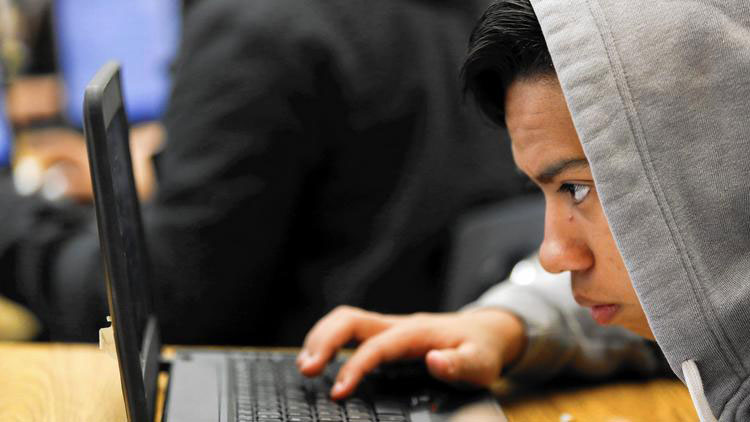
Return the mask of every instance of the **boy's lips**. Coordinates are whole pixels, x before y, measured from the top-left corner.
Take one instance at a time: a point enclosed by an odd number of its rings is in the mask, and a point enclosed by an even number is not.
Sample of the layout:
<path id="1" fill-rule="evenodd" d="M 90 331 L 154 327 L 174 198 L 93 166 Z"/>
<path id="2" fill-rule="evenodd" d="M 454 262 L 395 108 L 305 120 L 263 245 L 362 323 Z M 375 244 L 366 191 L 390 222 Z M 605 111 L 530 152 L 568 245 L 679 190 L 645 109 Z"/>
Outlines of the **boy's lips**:
<path id="1" fill-rule="evenodd" d="M 605 305 L 597 305 L 590 308 L 590 311 L 593 319 L 599 324 L 604 325 L 609 324 L 614 318 L 616 314 L 619 310 L 621 306 L 614 304 L 607 304 Z"/>
<path id="2" fill-rule="evenodd" d="M 621 307 L 620 305 L 609 303 L 605 303 L 589 299 L 581 295 L 574 293 L 574 299 L 581 306 L 589 308 L 593 319 L 598 323 L 602 325 L 610 324 Z"/>

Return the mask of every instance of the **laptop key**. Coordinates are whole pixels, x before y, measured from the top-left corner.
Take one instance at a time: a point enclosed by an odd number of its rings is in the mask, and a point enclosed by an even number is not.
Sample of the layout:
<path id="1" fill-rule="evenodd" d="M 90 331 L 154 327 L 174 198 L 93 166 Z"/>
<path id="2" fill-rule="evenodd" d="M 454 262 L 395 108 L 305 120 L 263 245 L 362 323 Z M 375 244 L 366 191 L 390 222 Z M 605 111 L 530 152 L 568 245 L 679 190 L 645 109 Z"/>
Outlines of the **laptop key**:
<path id="1" fill-rule="evenodd" d="M 258 412 L 258 417 L 273 418 L 279 418 L 282 416 L 281 412 Z"/>
<path id="2" fill-rule="evenodd" d="M 385 415 L 404 415 L 404 411 L 402 406 L 398 402 L 385 400 L 379 400 L 374 403 L 375 412 L 378 416 Z"/>
<path id="3" fill-rule="evenodd" d="M 378 417 L 378 421 L 383 422 L 403 422 L 407 420 L 405 416 L 401 415 L 379 415 Z"/>

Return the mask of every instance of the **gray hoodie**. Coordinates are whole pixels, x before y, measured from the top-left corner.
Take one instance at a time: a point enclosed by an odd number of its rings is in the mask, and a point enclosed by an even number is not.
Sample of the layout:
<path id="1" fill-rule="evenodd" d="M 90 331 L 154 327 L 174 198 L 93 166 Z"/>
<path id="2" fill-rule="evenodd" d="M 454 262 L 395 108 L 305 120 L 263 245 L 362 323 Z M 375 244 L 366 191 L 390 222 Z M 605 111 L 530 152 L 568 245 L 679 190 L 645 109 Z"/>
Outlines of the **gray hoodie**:
<path id="1" fill-rule="evenodd" d="M 750 197 L 750 1 L 577 0 L 532 0 L 579 136 L 593 172 L 596 185 L 608 222 L 658 343 L 674 372 L 687 384 L 702 421 L 750 421 Z"/>
<path id="2" fill-rule="evenodd" d="M 578 133 L 591 166 L 600 199 L 617 244 L 659 346 L 674 373 L 686 383 L 701 421 L 750 421 L 750 177 L 750 1 L 576 0 L 532 0 Z M 565 370 L 602 377 L 625 365 L 649 372 L 658 369 L 657 361 L 643 342 L 621 330 L 597 328 L 558 286 L 565 286 L 567 274 L 557 275 L 557 284 L 533 262 L 525 263 L 536 267 L 537 275 L 529 282 L 507 283 L 491 290 L 474 305 L 502 306 L 516 313 L 526 322 L 529 339 L 527 350 L 507 375 L 547 377 Z"/>

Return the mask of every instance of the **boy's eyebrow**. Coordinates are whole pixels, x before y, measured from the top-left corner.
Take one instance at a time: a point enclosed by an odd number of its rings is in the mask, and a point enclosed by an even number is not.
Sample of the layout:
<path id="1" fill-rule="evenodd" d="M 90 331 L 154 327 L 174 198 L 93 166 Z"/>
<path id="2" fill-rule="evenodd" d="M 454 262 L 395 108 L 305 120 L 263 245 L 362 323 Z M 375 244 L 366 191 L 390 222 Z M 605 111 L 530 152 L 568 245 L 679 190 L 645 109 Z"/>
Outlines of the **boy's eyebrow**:
<path id="1" fill-rule="evenodd" d="M 588 161 L 584 158 L 571 158 L 558 161 L 548 166 L 538 174 L 535 178 L 539 183 L 549 183 L 558 175 L 564 171 L 572 168 L 583 167 L 588 167 L 589 165 Z"/>

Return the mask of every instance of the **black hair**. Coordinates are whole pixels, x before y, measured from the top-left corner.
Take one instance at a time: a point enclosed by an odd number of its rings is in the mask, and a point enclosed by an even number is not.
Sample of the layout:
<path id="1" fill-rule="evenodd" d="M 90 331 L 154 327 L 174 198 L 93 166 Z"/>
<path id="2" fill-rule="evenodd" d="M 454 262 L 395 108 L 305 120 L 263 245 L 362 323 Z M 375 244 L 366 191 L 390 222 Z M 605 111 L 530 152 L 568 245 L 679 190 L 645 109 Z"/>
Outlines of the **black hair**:
<path id="1" fill-rule="evenodd" d="M 505 127 L 505 114 L 504 105 L 506 92 L 511 83 L 520 78 L 534 78 L 556 74 L 540 25 L 528 0 L 497 0 L 491 4 L 481 18 L 471 35 L 469 43 L 469 51 L 462 70 L 464 93 L 473 96 L 483 114 L 501 127 Z"/>

